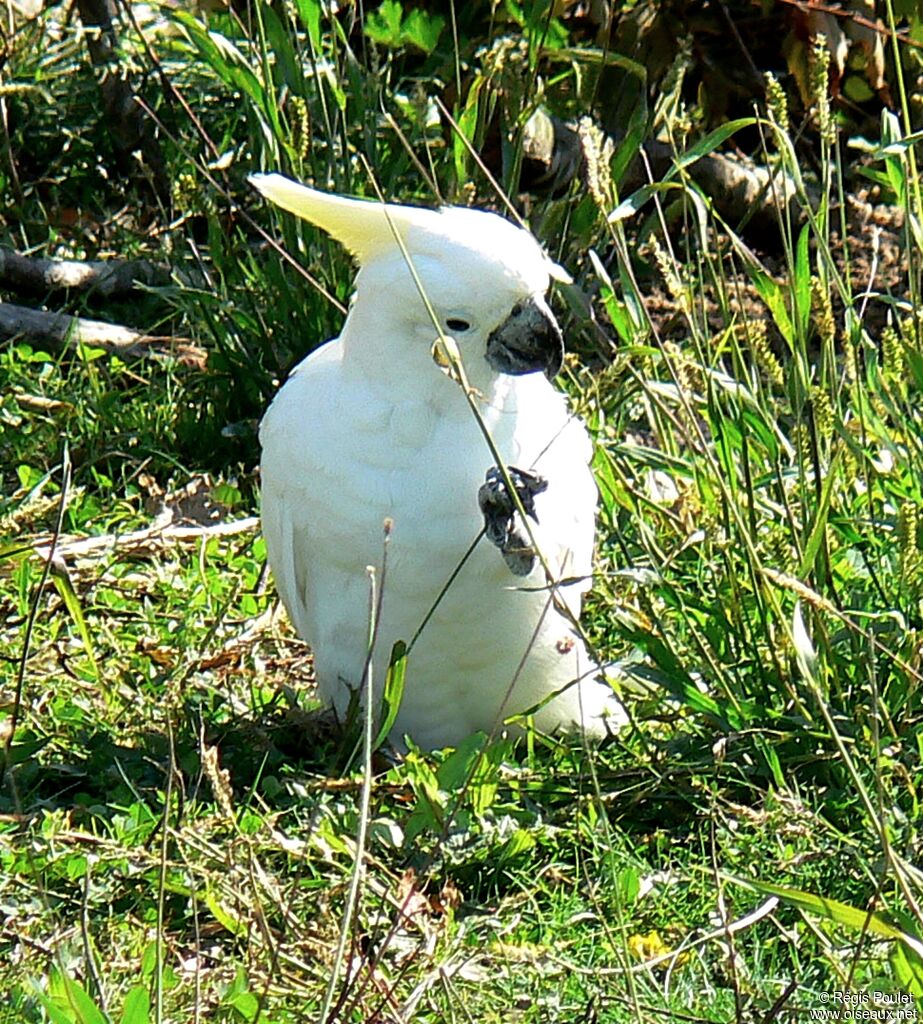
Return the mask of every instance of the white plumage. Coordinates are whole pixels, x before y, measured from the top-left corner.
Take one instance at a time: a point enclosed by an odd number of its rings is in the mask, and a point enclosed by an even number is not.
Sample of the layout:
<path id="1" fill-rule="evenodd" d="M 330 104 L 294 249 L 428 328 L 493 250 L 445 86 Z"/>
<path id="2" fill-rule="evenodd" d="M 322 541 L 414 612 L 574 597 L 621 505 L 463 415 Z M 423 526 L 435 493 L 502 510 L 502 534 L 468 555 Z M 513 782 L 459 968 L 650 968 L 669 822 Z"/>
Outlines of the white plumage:
<path id="1" fill-rule="evenodd" d="M 369 616 L 368 566 L 382 563 L 384 520 L 393 522 L 372 676 L 379 695 L 394 641 L 411 639 L 486 522 L 478 501 L 487 473 L 496 463 L 460 386 L 432 358 L 438 328 L 455 340 L 474 398 L 504 464 L 542 476 L 548 487 L 534 495 L 533 535 L 556 579 L 576 579 L 555 591 L 576 619 L 591 577 L 596 498 L 589 436 L 542 372 L 559 366 L 560 333 L 543 298 L 555 268 L 529 233 L 490 213 L 454 208 L 438 211 L 350 199 L 312 190 L 278 175 L 257 175 L 250 180 L 268 199 L 319 226 L 347 247 L 360 263 L 354 299 L 340 336 L 312 352 L 285 383 L 262 421 L 262 519 L 270 566 L 296 631 L 313 646 L 320 695 L 343 716 L 353 692 L 362 694 Z M 595 739 L 625 716 L 568 620 L 553 606 L 540 559 L 531 558 L 521 518 L 513 514 L 506 540 L 481 538 L 409 652 L 404 696 L 391 737 L 398 743 L 406 733 L 422 747 L 446 746 L 540 705 L 533 719 L 542 731 L 581 729 Z M 504 533 L 503 515 L 492 533 Z"/>

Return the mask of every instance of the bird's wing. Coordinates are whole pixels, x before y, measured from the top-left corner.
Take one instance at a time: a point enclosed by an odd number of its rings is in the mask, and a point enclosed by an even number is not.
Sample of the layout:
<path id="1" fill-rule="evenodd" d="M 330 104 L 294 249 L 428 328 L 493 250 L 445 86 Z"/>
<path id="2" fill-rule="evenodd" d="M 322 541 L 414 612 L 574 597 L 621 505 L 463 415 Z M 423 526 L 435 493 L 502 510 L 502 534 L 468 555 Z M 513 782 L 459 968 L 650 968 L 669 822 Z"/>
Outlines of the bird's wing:
<path id="1" fill-rule="evenodd" d="M 323 442 L 330 427 L 325 405 L 336 400 L 339 354 L 336 342 L 329 342 L 309 355 L 297 368 L 273 401 L 260 426 L 261 457 L 261 518 L 268 559 L 279 594 L 299 635 L 311 641 L 309 625 L 312 621 L 312 582 L 309 562 L 323 539 L 312 536 L 316 519 L 313 508 L 330 470 L 323 462 L 331 447 Z"/>
<path id="2" fill-rule="evenodd" d="M 591 471 L 592 443 L 583 423 L 570 412 L 562 395 L 536 374 L 524 392 L 518 409 L 520 423 L 516 432 L 520 436 L 524 467 L 539 474 L 548 482 L 547 489 L 535 497 L 535 505 L 538 523 L 533 525 L 536 538 L 550 567 L 559 577 L 576 580 L 560 591 L 574 615 L 578 616 L 583 593 L 591 586 L 598 491 Z"/>
<path id="3" fill-rule="evenodd" d="M 309 599 L 307 566 L 303 557 L 305 546 L 296 539 L 303 531 L 296 515 L 297 504 L 278 473 L 272 468 L 272 462 L 264 458 L 262 476 L 262 528 L 267 550 L 267 555 L 279 595 L 297 632 L 303 637 L 309 620 Z"/>
<path id="4" fill-rule="evenodd" d="M 301 363 L 276 397 L 261 424 L 262 521 L 268 559 L 281 599 L 298 634 L 323 654 L 343 650 L 363 652 L 365 647 L 369 583 L 366 567 L 381 561 L 385 500 L 383 493 L 391 488 L 394 474 L 403 464 L 389 447 L 387 425 L 391 405 L 373 387 L 344 373 L 338 340 L 319 348 Z"/>

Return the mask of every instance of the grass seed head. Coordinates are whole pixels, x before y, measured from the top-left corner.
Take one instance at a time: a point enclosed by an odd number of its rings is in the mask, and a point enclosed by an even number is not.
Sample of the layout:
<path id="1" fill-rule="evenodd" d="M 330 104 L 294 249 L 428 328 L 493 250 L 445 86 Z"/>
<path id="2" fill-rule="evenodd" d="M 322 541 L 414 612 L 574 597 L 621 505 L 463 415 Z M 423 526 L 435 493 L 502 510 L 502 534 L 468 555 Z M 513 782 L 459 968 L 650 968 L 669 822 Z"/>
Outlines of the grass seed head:
<path id="1" fill-rule="evenodd" d="M 900 561 L 901 580 L 904 588 L 916 591 L 919 586 L 923 572 L 923 558 L 920 551 L 919 539 L 920 514 L 918 505 L 909 501 L 901 505 L 898 510 L 896 528 Z"/>
<path id="2" fill-rule="evenodd" d="M 784 90 L 778 80 L 771 72 L 767 72 L 764 77 L 766 90 L 767 113 L 770 119 L 783 133 L 788 134 L 790 127 L 787 97 Z"/>
<path id="3" fill-rule="evenodd" d="M 683 281 L 679 265 L 675 258 L 663 248 L 658 238 L 654 236 L 651 240 L 651 245 L 655 261 L 671 297 L 688 317 L 691 312 L 691 305 L 686 285 Z"/>
<path id="4" fill-rule="evenodd" d="M 830 50 L 821 38 L 816 41 L 811 53 L 809 72 L 809 81 L 811 97 L 813 101 L 818 129 L 822 139 L 827 145 L 832 146 L 836 141 L 836 128 L 830 105 L 829 84 Z"/>
<path id="5" fill-rule="evenodd" d="M 509 36 L 503 36 L 494 40 L 491 45 L 480 48 L 476 53 L 476 58 L 480 61 L 486 77 L 499 77 L 511 67 L 516 68 L 528 65 L 529 46 L 526 39 Z"/>
<path id="6" fill-rule="evenodd" d="M 473 181 L 466 181 L 460 188 L 458 199 L 459 204 L 471 208 L 477 203 L 477 187 Z"/>
<path id="7" fill-rule="evenodd" d="M 883 360 L 885 371 L 897 379 L 902 379 L 906 372 L 906 357 L 903 343 L 899 332 L 892 326 L 888 326 L 883 329 L 881 336 L 881 341 Z"/>
<path id="8" fill-rule="evenodd" d="M 578 130 L 585 160 L 584 171 L 586 187 L 600 211 L 607 214 L 614 206 L 610 162 L 613 151 L 613 143 L 589 117 L 580 118 Z"/>
<path id="9" fill-rule="evenodd" d="M 178 211 L 186 213 L 197 211 L 200 207 L 200 191 L 197 180 L 193 174 L 185 172 L 177 175 L 173 182 L 172 190 L 174 203 Z"/>
<path id="10" fill-rule="evenodd" d="M 291 109 L 292 139 L 292 145 L 302 160 L 307 158 L 310 147 L 312 134 L 310 112 L 306 102 L 301 96 L 292 96 L 288 102 Z"/>
<path id="11" fill-rule="evenodd" d="M 833 435 L 835 422 L 834 406 L 829 393 L 826 389 L 819 386 L 813 386 L 810 393 L 816 432 L 820 436 L 828 440 Z"/>
<path id="12" fill-rule="evenodd" d="M 795 568 L 795 558 L 790 535 L 786 529 L 778 525 L 774 524 L 766 534 L 764 544 L 767 555 L 767 561 L 778 571 L 785 573 L 792 573 Z"/>
<path id="13" fill-rule="evenodd" d="M 812 276 L 811 287 L 812 304 L 816 329 L 823 343 L 833 343 L 836 332 L 836 327 L 829 290 L 819 278 Z"/>
<path id="14" fill-rule="evenodd" d="M 780 388 L 784 385 L 784 374 L 782 366 L 769 344 L 767 323 L 763 320 L 747 320 L 737 326 L 738 341 L 749 350 L 756 366 L 772 384 Z"/>

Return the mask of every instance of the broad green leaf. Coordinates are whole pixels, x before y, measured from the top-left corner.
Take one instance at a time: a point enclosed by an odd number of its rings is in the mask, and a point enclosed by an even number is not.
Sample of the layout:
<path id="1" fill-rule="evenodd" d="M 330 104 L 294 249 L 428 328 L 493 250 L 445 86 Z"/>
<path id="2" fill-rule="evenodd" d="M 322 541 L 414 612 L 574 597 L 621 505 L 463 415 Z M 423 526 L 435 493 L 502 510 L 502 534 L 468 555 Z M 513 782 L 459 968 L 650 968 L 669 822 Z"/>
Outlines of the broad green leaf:
<path id="1" fill-rule="evenodd" d="M 903 205 L 906 200 L 906 179 L 901 161 L 893 157 L 889 157 L 884 160 L 887 178 L 890 186 L 896 197 L 896 201 L 898 205 Z"/>
<path id="2" fill-rule="evenodd" d="M 20 464 L 16 470 L 20 485 L 23 489 L 30 490 L 36 487 L 47 475 L 42 473 L 38 468 L 25 464 Z"/>
<path id="3" fill-rule="evenodd" d="M 663 688 L 696 712 L 709 715 L 734 728 L 740 727 L 740 717 L 735 710 L 721 705 L 707 693 L 703 693 L 686 672 L 682 670 L 675 658 L 663 642 L 651 636 L 646 637 L 641 630 L 633 631 L 626 630 L 624 634 L 632 636 L 636 645 L 645 650 L 652 659 L 660 662 L 659 668 L 638 664 L 632 664 L 625 667 L 626 674 Z"/>
<path id="4" fill-rule="evenodd" d="M 158 966 L 159 948 L 157 942 L 151 941 L 145 948 L 142 954 L 141 963 L 141 976 L 147 980 L 151 979 Z"/>
<path id="5" fill-rule="evenodd" d="M 923 998 L 923 957 L 908 949 L 903 943 L 895 943 L 890 950 L 889 959 L 894 974 L 894 978 L 901 990 L 908 993 L 918 1000 Z"/>
<path id="6" fill-rule="evenodd" d="M 784 772 L 778 755 L 774 748 L 762 737 L 757 737 L 757 746 L 766 763 L 775 784 L 780 790 L 785 790 L 787 786 Z"/>
<path id="7" fill-rule="evenodd" d="M 742 128 L 753 126 L 757 123 L 757 118 L 747 117 L 728 122 L 715 129 L 683 153 L 676 161 L 675 165 L 678 169 L 687 167 L 702 157 L 711 153 L 722 145 L 725 141 Z"/>
<path id="8" fill-rule="evenodd" d="M 411 843 L 418 834 L 426 829 L 437 834 L 442 828 L 446 813 L 445 802 L 435 774 L 427 762 L 418 753 L 412 752 L 406 756 L 404 764 L 407 780 L 417 800 L 414 810 L 404 827 L 405 843 Z"/>
<path id="9" fill-rule="evenodd" d="M 53 571 L 52 576 L 54 584 L 78 630 L 91 668 L 94 679 L 98 682 L 101 677 L 100 669 L 95 654 L 95 646 L 83 612 L 80 600 L 68 575 L 63 571 Z"/>
<path id="10" fill-rule="evenodd" d="M 378 6 L 366 14 L 364 21 L 364 31 L 367 36 L 380 45 L 393 49 L 399 48 L 402 41 L 402 29 L 403 9 L 398 0 L 383 0 Z"/>
<path id="11" fill-rule="evenodd" d="M 485 744 L 485 737 L 483 733 L 476 733 L 463 740 L 438 768 L 437 777 L 440 789 L 450 793 L 460 791 L 470 778 L 483 749 Z"/>
<path id="12" fill-rule="evenodd" d="M 619 204 L 607 217 L 608 223 L 614 223 L 632 216 L 648 202 L 654 195 L 674 190 L 686 191 L 678 182 L 664 181 L 642 186 Z"/>
<path id="13" fill-rule="evenodd" d="M 793 292 L 795 317 L 801 338 L 806 336 L 810 320 L 811 306 L 811 279 L 809 253 L 809 241 L 810 227 L 806 223 L 800 232 L 797 244 L 794 272 L 794 287 Z"/>
<path id="14" fill-rule="evenodd" d="M 217 922 L 231 934 L 237 937 L 245 935 L 247 931 L 247 925 L 231 912 L 225 908 L 217 895 L 212 890 L 206 890 L 204 898 L 205 903 Z"/>
<path id="15" fill-rule="evenodd" d="M 619 185 L 628 167 L 641 148 L 650 128 L 650 117 L 647 105 L 647 98 L 646 91 L 642 89 L 639 93 L 638 102 L 632 111 L 625 134 L 620 141 L 610 167 L 610 171 L 614 184 Z"/>
<path id="16" fill-rule="evenodd" d="M 886 189 L 890 189 L 890 181 L 885 173 L 868 167 L 857 167 L 855 172 L 859 175 L 869 180 Z"/>
<path id="17" fill-rule="evenodd" d="M 481 91 L 485 80 L 479 76 L 475 80 L 469 89 L 464 108 L 457 117 L 458 132 L 453 134 L 453 152 L 457 182 L 461 183 L 466 180 L 469 156 L 469 151 L 464 140 L 467 139 L 469 143 L 474 143 L 477 130 Z"/>
<path id="18" fill-rule="evenodd" d="M 618 873 L 616 881 L 621 894 L 621 902 L 623 906 L 630 906 L 635 903 L 639 896 L 641 889 L 641 873 L 637 867 L 632 866 L 621 869 Z"/>
<path id="19" fill-rule="evenodd" d="M 874 151 L 873 156 L 901 155 L 923 140 L 923 131 L 919 131 L 891 142 Z"/>
<path id="20" fill-rule="evenodd" d="M 120 1020 L 120 1024 L 149 1024 L 150 1018 L 150 997 L 146 987 L 140 986 L 135 986 L 126 995 Z"/>
<path id="21" fill-rule="evenodd" d="M 795 346 L 795 331 L 787 307 L 785 289 L 759 268 L 751 267 L 749 272 L 752 282 L 769 310 L 780 332 L 791 347 Z"/>
<path id="22" fill-rule="evenodd" d="M 372 748 L 377 749 L 390 733 L 398 714 L 404 691 L 407 662 L 407 647 L 404 641 L 399 640 L 393 646 L 381 700 L 378 731 Z"/>
<path id="23" fill-rule="evenodd" d="M 537 844 L 532 832 L 524 828 L 518 828 L 509 837 L 497 853 L 497 859 L 501 864 L 532 848 Z"/>
<path id="24" fill-rule="evenodd" d="M 234 1010 L 243 1017 L 245 1021 L 254 1021 L 258 1018 L 260 1010 L 260 1004 L 258 999 L 254 993 L 248 991 L 235 994 L 224 1001 L 226 1005 Z"/>
<path id="25" fill-rule="evenodd" d="M 227 989 L 222 1000 L 223 1005 L 232 1008 L 247 1021 L 255 1021 L 260 1015 L 260 1002 L 251 989 L 247 973 L 243 967 L 238 967 L 235 977 Z"/>
<path id="26" fill-rule="evenodd" d="M 427 54 L 432 52 L 437 45 L 445 25 L 445 20 L 441 15 L 428 12 L 420 8 L 414 8 L 407 14 L 402 27 L 402 40 Z"/>
<path id="27" fill-rule="evenodd" d="M 219 33 L 207 30 L 197 19 L 183 11 L 174 11 L 172 15 L 182 24 L 189 38 L 199 50 L 206 62 L 228 85 L 241 91 L 262 109 L 266 109 L 264 88 L 256 76 L 250 69 L 248 61 L 237 47 L 229 40 Z"/>
<path id="28" fill-rule="evenodd" d="M 307 31 L 314 54 L 319 54 L 321 49 L 321 21 L 322 7 L 319 0 L 295 0 L 295 5 L 300 21 Z"/>
<path id="29" fill-rule="evenodd" d="M 596 252 L 590 248 L 589 256 L 595 272 L 600 282 L 600 296 L 611 323 L 622 340 L 627 343 L 631 341 L 636 333 L 629 309 L 616 295 L 612 281 Z"/>
<path id="30" fill-rule="evenodd" d="M 72 1012 L 61 1007 L 54 1001 L 35 983 L 33 983 L 33 989 L 35 997 L 45 1011 L 52 1024 L 74 1024 L 78 1019 Z"/>
<path id="31" fill-rule="evenodd" d="M 601 298 L 610 322 L 623 342 L 630 343 L 634 336 L 634 330 L 628 308 L 614 294 L 611 290 L 603 289 L 601 293 Z"/>
<path id="32" fill-rule="evenodd" d="M 55 973 L 53 987 L 57 989 L 55 1002 L 64 1003 L 67 1009 L 73 1015 L 68 1018 L 75 1024 L 108 1024 L 106 1018 L 81 983 L 71 978 L 67 974 Z"/>
<path id="33" fill-rule="evenodd" d="M 282 81 L 278 85 L 284 84 L 294 91 L 296 95 L 300 93 L 305 76 L 293 44 L 294 37 L 290 28 L 282 20 L 270 4 L 263 4 L 260 9 L 268 47 L 274 58 L 275 68 L 274 76 L 277 80 L 281 75 Z"/>
<path id="34" fill-rule="evenodd" d="M 819 503 L 814 511 L 810 533 L 805 546 L 800 568 L 800 576 L 807 576 L 813 571 L 818 552 L 824 539 L 829 515 L 830 505 L 835 484 L 839 478 L 838 470 L 843 455 L 839 450 L 828 471 L 824 474 Z"/>

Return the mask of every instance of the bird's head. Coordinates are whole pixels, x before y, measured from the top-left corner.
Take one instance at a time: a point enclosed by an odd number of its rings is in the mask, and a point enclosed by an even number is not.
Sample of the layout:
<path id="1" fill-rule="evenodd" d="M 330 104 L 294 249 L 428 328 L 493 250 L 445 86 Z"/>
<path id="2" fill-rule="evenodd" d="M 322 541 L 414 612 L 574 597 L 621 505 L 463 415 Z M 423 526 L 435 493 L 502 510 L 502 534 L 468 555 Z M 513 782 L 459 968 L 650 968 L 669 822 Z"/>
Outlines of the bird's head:
<path id="1" fill-rule="evenodd" d="M 542 371 L 551 378 L 559 371 L 563 357 L 562 333 L 544 297 L 552 277 L 568 281 L 567 274 L 547 257 L 531 234 L 493 213 L 456 207 L 437 210 L 349 198 L 312 189 L 277 174 L 253 175 L 250 182 L 270 201 L 320 227 L 349 250 L 359 263 L 356 304 L 351 312 L 358 344 L 385 326 L 397 344 L 413 345 L 416 355 L 427 354 L 440 331 L 454 338 L 469 379 L 477 387 L 496 374 L 520 375 Z"/>

